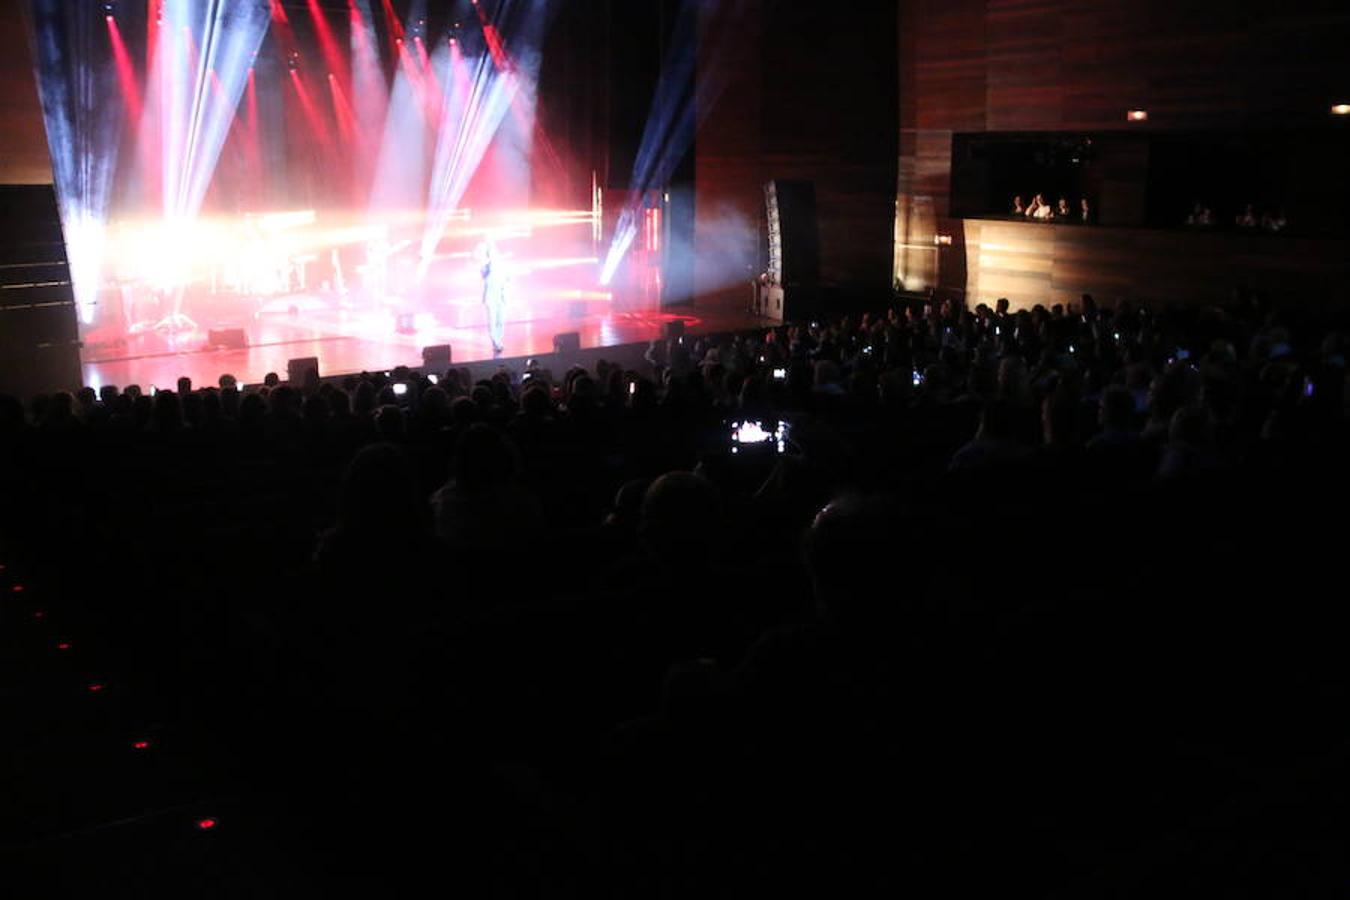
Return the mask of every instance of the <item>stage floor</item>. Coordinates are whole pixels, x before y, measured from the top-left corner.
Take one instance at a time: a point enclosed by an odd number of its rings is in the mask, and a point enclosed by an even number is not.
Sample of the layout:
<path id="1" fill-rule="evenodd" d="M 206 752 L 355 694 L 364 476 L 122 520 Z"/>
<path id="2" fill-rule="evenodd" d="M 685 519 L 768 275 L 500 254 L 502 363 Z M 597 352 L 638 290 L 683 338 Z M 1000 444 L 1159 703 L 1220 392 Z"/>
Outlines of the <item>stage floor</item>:
<path id="1" fill-rule="evenodd" d="M 268 372 L 277 372 L 284 380 L 288 359 L 318 357 L 320 373 L 325 376 L 421 365 L 421 348 L 441 344 L 451 344 L 454 364 L 493 359 L 490 339 L 485 326 L 458 327 L 427 313 L 417 315 L 415 334 L 399 333 L 393 313 L 301 309 L 295 314 L 266 312 L 242 323 L 249 345 L 241 349 L 209 348 L 205 330 L 137 334 L 119 345 L 86 350 L 82 364 L 84 384 L 97 388 L 105 384 L 172 387 L 180 376 L 190 377 L 196 386 L 213 384 L 226 372 L 246 383 L 260 383 Z M 592 305 L 585 315 L 547 317 L 506 323 L 504 359 L 551 353 L 555 334 L 578 331 L 582 348 L 615 346 L 660 338 L 667 321 L 683 319 L 690 334 L 768 327 L 774 323 L 745 312 L 710 311 L 681 306 L 666 312 L 634 312 L 598 311 Z"/>

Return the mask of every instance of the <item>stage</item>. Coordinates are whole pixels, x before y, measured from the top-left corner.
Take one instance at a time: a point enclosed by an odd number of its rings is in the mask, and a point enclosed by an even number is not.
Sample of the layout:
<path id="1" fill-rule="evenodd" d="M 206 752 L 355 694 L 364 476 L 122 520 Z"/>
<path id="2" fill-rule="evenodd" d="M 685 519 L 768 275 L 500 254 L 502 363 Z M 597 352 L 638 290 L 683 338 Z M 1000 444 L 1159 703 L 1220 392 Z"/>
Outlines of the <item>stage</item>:
<path id="1" fill-rule="evenodd" d="M 200 386 L 226 373 L 253 384 L 272 371 L 285 378 L 288 360 L 317 358 L 322 376 L 421 365 L 423 348 L 449 344 L 455 364 L 493 359 L 484 296 L 506 296 L 504 358 L 551 353 L 555 334 L 576 332 L 584 349 L 657 339 L 673 314 L 693 333 L 754 327 L 760 321 L 738 311 L 709 318 L 699 301 L 749 283 L 759 274 L 748 253 L 761 240 L 756 222 L 728 212 L 719 219 L 718 241 L 736 251 L 700 255 L 696 287 L 691 193 L 669 187 L 689 142 L 671 140 L 668 103 L 644 126 L 634 159 L 611 160 L 609 125 L 595 122 L 568 60 L 591 55 L 572 39 L 548 39 L 551 18 L 526 4 L 484 3 L 469 16 L 347 4 L 228 4 L 238 15 L 216 15 L 210 5 L 170 0 L 157 4 L 69 5 L 40 22 L 38 78 L 53 99 L 47 119 L 84 383 L 166 387 L 184 375 Z"/>
<path id="2" fill-rule="evenodd" d="M 82 363 L 84 384 L 97 388 L 105 384 L 171 387 L 184 375 L 198 387 L 214 383 L 226 372 L 246 383 L 260 383 L 269 371 L 286 378 L 287 360 L 316 356 L 322 376 L 391 369 L 399 365 L 420 367 L 422 347 L 450 344 L 455 365 L 494 359 L 486 324 L 455 325 L 461 314 L 449 306 L 443 315 L 425 312 L 414 316 L 415 333 L 399 333 L 394 313 L 347 310 L 267 313 L 258 315 L 242 326 L 247 345 L 242 348 L 210 347 L 206 332 L 157 333 L 152 331 L 126 337 L 125 343 L 86 353 Z M 690 335 L 769 327 L 775 323 L 750 314 L 677 307 L 666 311 L 622 312 L 592 305 L 578 317 L 564 305 L 556 315 L 540 315 L 524 320 L 507 321 L 503 359 L 551 354 L 555 334 L 577 332 L 583 349 L 608 347 L 660 339 L 668 322 L 681 319 Z"/>

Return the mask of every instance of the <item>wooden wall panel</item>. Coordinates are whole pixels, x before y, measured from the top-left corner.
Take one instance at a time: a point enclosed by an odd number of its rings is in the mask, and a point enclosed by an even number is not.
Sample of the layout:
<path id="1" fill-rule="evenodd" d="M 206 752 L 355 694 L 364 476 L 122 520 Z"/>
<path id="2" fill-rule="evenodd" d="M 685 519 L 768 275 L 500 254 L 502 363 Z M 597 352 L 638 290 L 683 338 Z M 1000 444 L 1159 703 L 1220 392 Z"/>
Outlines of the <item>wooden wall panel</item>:
<path id="1" fill-rule="evenodd" d="M 1161 257 L 1151 273 L 1195 284 L 1201 278 L 1231 285 L 1230 263 L 1252 281 L 1276 285 L 1298 259 L 1314 281 L 1337 269 L 1336 260 L 1316 256 L 1345 250 L 1337 242 L 1278 242 L 1237 249 L 1219 235 L 1135 234 L 1121 251 L 1111 240 L 1048 233 L 1021 237 L 1020 262 L 999 251 L 985 255 L 979 235 L 1003 235 L 999 226 L 950 219 L 950 151 L 953 132 L 1118 130 L 1136 127 L 1125 121 L 1126 109 L 1148 109 L 1148 129 L 1193 131 L 1325 126 L 1332 102 L 1350 102 L 1350 77 L 1344 49 L 1350 45 L 1350 4 L 1325 0 L 1289 0 L 1261 5 L 1204 0 L 901 0 L 899 44 L 901 81 L 897 240 L 914 250 L 896 249 L 895 274 L 907 288 L 924 289 L 940 279 L 942 286 L 982 296 L 1000 284 L 1028 296 L 1039 288 L 1043 260 L 1052 260 L 1051 293 L 1085 287 L 1094 272 L 1103 284 L 1140 294 L 1144 287 L 1129 269 L 1152 251 Z M 1109 209 L 1114 200 L 1138 199 L 1137 183 L 1146 159 L 1122 162 L 1104 176 L 1098 211 L 1127 216 L 1138 210 Z M 952 234 L 954 245 L 943 253 L 940 277 L 921 250 L 939 233 Z M 1172 252 L 1180 240 L 1195 256 Z"/>
<path id="2" fill-rule="evenodd" d="M 35 77 L 25 18 L 21 6 L 23 0 L 0 0 L 0 124 L 0 184 L 52 184 L 52 176 L 49 151 Z"/>
<path id="3" fill-rule="evenodd" d="M 700 304 L 744 304 L 757 255 L 758 235 L 735 229 L 731 215 L 754 229 L 762 217 L 763 183 L 777 179 L 810 181 L 815 184 L 822 282 L 880 296 L 889 289 L 894 268 L 893 241 L 899 150 L 896 118 L 899 105 L 898 80 L 897 3 L 866 4 L 851 8 L 847 15 L 831 15 L 812 5 L 751 0 L 725 65 L 726 90 L 714 105 L 705 110 L 696 145 L 696 283 Z M 735 282 L 720 288 L 729 266 L 739 274 Z M 717 4 L 703 4 L 708 17 Z"/>
<path id="4" fill-rule="evenodd" d="M 1085 292 L 1107 302 L 1129 299 L 1178 303 L 1221 302 L 1240 286 L 1265 291 L 1275 296 L 1326 302 L 1343 301 L 1350 278 L 1350 241 L 1182 231 L 1065 226 L 991 220 L 966 220 L 962 223 L 968 304 L 992 303 L 1006 296 L 1014 309 L 1076 300 Z"/>
<path id="5" fill-rule="evenodd" d="M 695 218 L 695 295 L 699 305 L 728 308 L 749 303 L 748 279 L 731 281 L 726 270 L 752 271 L 758 260 L 758 230 L 763 214 L 762 120 L 763 116 L 762 68 L 762 8 L 760 0 L 747 0 L 747 12 L 740 27 L 736 52 L 722 57 L 719 64 L 726 67 L 726 87 L 711 105 L 696 111 L 701 123 L 696 139 Z M 706 6 L 700 21 L 700 46 L 711 46 L 709 31 L 723 27 L 721 19 L 712 15 L 712 6 Z M 700 64 L 705 68 L 713 62 L 705 58 Z"/>

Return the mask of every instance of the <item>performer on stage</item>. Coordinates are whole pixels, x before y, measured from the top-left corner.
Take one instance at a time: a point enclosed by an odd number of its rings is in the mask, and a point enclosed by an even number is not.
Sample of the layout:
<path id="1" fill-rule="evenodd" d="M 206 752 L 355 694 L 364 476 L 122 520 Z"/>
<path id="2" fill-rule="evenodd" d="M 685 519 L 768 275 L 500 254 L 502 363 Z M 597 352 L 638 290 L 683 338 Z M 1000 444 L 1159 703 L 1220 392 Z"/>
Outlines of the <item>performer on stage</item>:
<path id="1" fill-rule="evenodd" d="M 483 279 L 483 302 L 487 310 L 489 331 L 494 351 L 494 356 L 502 354 L 504 347 L 504 334 L 507 276 L 506 267 L 490 235 L 475 248 L 474 256 L 480 267 L 480 273 Z"/>

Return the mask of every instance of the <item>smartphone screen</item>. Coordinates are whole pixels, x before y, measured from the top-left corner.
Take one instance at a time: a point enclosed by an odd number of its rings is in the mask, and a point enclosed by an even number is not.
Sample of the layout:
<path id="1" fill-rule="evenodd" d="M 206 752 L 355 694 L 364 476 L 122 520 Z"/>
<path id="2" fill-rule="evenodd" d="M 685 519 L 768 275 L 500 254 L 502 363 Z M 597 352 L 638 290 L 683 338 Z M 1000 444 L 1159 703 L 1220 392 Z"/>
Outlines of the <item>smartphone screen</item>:
<path id="1" fill-rule="evenodd" d="M 738 453 L 741 447 L 750 446 L 770 446 L 779 454 L 786 453 L 788 425 L 785 421 L 770 424 L 760 420 L 730 423 L 731 450 L 733 454 Z"/>

